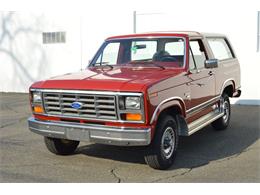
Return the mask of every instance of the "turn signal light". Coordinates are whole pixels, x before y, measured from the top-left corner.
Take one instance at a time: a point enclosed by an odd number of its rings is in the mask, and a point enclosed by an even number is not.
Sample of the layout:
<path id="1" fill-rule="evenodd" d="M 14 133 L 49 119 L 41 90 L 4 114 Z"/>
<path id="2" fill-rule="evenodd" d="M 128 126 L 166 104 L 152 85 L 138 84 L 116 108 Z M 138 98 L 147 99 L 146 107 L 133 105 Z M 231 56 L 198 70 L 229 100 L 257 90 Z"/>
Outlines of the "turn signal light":
<path id="1" fill-rule="evenodd" d="M 34 112 L 37 113 L 43 113 L 44 112 L 42 107 L 40 106 L 34 106 Z"/>
<path id="2" fill-rule="evenodd" d="M 138 113 L 127 113 L 126 116 L 126 120 L 131 121 L 141 121 L 142 119 L 142 115 Z"/>

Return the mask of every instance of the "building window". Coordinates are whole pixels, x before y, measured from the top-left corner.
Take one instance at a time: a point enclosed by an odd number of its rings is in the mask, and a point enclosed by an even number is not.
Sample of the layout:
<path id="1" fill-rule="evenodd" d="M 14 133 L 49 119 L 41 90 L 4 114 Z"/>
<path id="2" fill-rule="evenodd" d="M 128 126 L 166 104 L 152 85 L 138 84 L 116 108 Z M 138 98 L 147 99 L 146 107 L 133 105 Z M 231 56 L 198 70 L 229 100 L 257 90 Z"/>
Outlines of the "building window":
<path id="1" fill-rule="evenodd" d="M 260 11 L 258 11 L 257 22 L 257 52 L 260 52 Z"/>
<path id="2" fill-rule="evenodd" d="M 43 44 L 47 44 L 60 43 L 65 43 L 66 41 L 66 32 L 43 32 L 42 35 L 43 40 Z"/>

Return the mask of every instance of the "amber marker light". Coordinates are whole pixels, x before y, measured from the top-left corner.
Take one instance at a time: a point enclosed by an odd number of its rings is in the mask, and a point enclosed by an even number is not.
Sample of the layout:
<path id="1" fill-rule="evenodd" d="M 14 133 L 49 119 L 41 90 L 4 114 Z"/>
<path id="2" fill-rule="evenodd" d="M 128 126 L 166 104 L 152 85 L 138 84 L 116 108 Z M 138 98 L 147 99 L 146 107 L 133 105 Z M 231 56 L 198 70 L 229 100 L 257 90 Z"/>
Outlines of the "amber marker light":
<path id="1" fill-rule="evenodd" d="M 142 119 L 142 115 L 139 113 L 127 113 L 126 116 L 126 120 L 131 121 L 141 121 Z"/>
<path id="2" fill-rule="evenodd" d="M 159 96 L 158 95 L 158 93 L 156 91 L 155 93 L 152 93 L 148 96 L 151 98 Z"/>
<path id="3" fill-rule="evenodd" d="M 42 107 L 40 106 L 34 106 L 34 112 L 37 113 L 43 113 L 44 112 Z"/>

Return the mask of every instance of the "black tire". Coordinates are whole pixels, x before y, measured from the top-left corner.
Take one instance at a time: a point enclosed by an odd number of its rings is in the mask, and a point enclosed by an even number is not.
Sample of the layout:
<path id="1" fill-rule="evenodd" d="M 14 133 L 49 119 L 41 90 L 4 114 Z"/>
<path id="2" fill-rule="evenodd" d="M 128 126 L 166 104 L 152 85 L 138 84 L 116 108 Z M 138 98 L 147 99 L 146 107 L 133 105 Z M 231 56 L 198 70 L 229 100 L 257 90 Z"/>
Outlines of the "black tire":
<path id="1" fill-rule="evenodd" d="M 216 130 L 223 130 L 227 129 L 227 128 L 229 125 L 230 120 L 231 116 L 231 108 L 230 104 L 229 97 L 225 92 L 222 96 L 221 101 L 223 101 L 222 105 L 221 104 L 220 102 L 220 106 L 224 106 L 223 107 L 222 109 L 224 110 L 224 116 L 223 116 L 220 118 L 213 122 L 212 123 L 212 127 Z"/>
<path id="2" fill-rule="evenodd" d="M 144 158 L 145 158 L 146 163 L 151 167 L 155 169 L 158 169 L 163 170 L 167 169 L 173 165 L 176 155 L 178 143 L 178 141 L 177 124 L 175 119 L 171 116 L 170 115 L 161 116 L 157 123 L 153 140 L 147 151 L 147 153 Z M 167 154 L 166 150 L 169 145 L 170 149 Z M 174 143 L 172 143 L 170 139 L 172 139 Z M 168 137 L 165 136 L 170 136 Z"/>
<path id="3" fill-rule="evenodd" d="M 44 141 L 46 146 L 49 151 L 57 155 L 68 155 L 74 153 L 77 148 L 79 144 L 79 141 L 75 141 L 63 139 L 52 138 L 48 137 L 44 137 Z"/>

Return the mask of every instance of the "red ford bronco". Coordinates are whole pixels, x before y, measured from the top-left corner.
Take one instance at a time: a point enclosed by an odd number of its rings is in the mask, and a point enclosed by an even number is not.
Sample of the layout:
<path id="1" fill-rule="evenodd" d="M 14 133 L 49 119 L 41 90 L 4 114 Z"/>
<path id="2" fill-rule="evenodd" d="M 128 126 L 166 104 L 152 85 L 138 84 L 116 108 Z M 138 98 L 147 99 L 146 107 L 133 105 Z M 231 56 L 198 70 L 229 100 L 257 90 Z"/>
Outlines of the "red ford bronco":
<path id="1" fill-rule="evenodd" d="M 125 146 L 146 146 L 145 160 L 148 165 L 156 169 L 167 169 L 173 164 L 176 154 L 179 136 L 188 136 L 210 124 L 217 130 L 223 130 L 227 128 L 230 122 L 231 110 L 229 97 L 239 97 L 241 93 L 240 86 L 240 65 L 228 39 L 224 35 L 214 34 L 204 34 L 196 32 L 155 32 L 157 33 L 133 34 L 107 38 L 90 63 L 86 70 L 57 77 L 47 80 L 34 83 L 30 88 L 30 97 L 33 116 L 28 121 L 30 130 L 44 136 L 45 143 L 49 151 L 56 154 L 65 155 L 73 153 L 76 149 L 80 141 L 87 141 L 105 144 Z"/>

